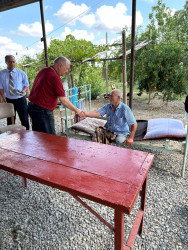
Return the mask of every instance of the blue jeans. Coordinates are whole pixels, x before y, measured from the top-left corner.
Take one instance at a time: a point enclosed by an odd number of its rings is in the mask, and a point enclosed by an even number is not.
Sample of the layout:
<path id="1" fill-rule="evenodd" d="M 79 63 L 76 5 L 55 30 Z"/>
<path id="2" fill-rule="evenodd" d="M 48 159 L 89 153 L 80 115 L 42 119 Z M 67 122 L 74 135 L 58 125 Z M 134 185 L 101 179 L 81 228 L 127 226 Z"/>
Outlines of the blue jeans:
<path id="1" fill-rule="evenodd" d="M 128 133 L 126 134 L 118 134 L 116 138 L 116 143 L 120 144 L 124 143 L 129 136 L 131 134 Z"/>
<path id="2" fill-rule="evenodd" d="M 52 110 L 49 110 L 36 105 L 34 103 L 30 102 L 28 104 L 28 111 L 32 121 L 32 130 L 35 131 L 42 132 L 50 134 L 56 134 L 54 121 L 53 112 Z"/>
<path id="3" fill-rule="evenodd" d="M 27 102 L 25 96 L 17 99 L 10 99 L 6 98 L 7 103 L 12 103 L 14 106 L 15 113 L 15 117 L 14 120 L 16 120 L 16 112 L 17 112 L 21 122 L 22 126 L 25 126 L 27 130 L 29 130 L 29 126 L 28 111 Z M 11 125 L 12 124 L 11 122 L 11 118 L 7 118 L 7 125 Z"/>

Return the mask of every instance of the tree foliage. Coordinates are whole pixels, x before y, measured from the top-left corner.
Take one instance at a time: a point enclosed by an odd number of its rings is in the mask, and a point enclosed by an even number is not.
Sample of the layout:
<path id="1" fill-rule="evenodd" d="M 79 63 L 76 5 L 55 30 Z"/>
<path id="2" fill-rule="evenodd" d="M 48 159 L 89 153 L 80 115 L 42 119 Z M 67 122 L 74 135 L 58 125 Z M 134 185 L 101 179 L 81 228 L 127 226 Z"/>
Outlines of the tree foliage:
<path id="1" fill-rule="evenodd" d="M 151 94 L 152 92 L 156 93 L 160 93 L 163 95 L 163 99 L 167 101 L 171 100 L 176 98 L 176 95 L 180 95 L 185 92 L 186 85 L 185 78 L 185 68 L 183 64 L 183 49 L 181 46 L 171 45 L 165 45 L 155 46 L 151 45 L 151 46 L 143 50 L 138 59 L 135 66 L 136 70 L 135 70 L 139 84 L 139 88 L 141 92 L 145 90 L 146 92 Z"/>
<path id="2" fill-rule="evenodd" d="M 155 5 L 152 9 L 152 13 L 149 15 L 150 23 L 146 29 L 146 33 L 152 30 L 152 38 L 154 42 L 146 48 L 136 55 L 135 74 L 135 78 L 139 84 L 139 88 L 141 91 L 146 90 L 147 93 L 161 93 L 163 97 L 163 100 L 169 101 L 177 98 L 177 96 L 181 95 L 186 93 L 187 69 L 187 55 L 186 44 L 183 43 L 187 38 L 186 30 L 180 29 L 178 27 L 185 18 L 188 13 L 187 2 L 184 10 L 177 11 L 173 16 L 170 9 L 166 7 L 162 0 L 159 0 L 156 7 Z"/>
<path id="3" fill-rule="evenodd" d="M 144 31 L 139 28 L 136 33 L 136 40 L 137 42 L 151 39 L 153 42 L 146 47 L 135 52 L 135 81 L 138 85 L 140 91 L 145 91 L 151 95 L 151 93 L 162 95 L 163 99 L 167 101 L 177 98 L 178 95 L 186 94 L 186 88 L 188 77 L 188 53 L 187 49 L 188 31 L 188 2 L 187 0 L 183 10 L 176 11 L 173 16 L 172 10 L 165 5 L 162 0 L 158 0 L 157 5 L 152 7 L 152 11 L 149 15 L 149 23 Z M 119 60 L 109 62 L 110 74 L 111 80 L 122 79 L 122 61 Z M 130 69 L 130 56 L 127 56 L 127 78 L 129 83 Z M 130 49 L 130 34 L 126 39 L 126 45 L 127 49 Z M 119 49 L 114 52 L 114 57 L 122 53 L 122 49 L 120 46 Z"/>
<path id="4" fill-rule="evenodd" d="M 91 97 L 92 99 L 96 99 L 96 97 L 100 95 L 102 91 L 105 87 L 105 82 L 103 77 L 102 76 L 102 68 L 96 67 L 92 67 L 88 65 L 85 67 L 83 67 L 80 73 L 79 80 L 78 78 L 77 86 L 81 86 L 89 84 L 91 84 Z"/>
<path id="5" fill-rule="evenodd" d="M 27 75 L 29 83 L 30 83 L 30 89 L 31 89 L 35 78 L 37 73 L 40 69 L 40 68 L 44 66 L 44 61 L 39 61 L 38 57 L 37 59 L 35 57 L 35 59 L 25 55 L 25 57 L 24 55 L 18 63 L 17 62 L 17 67 L 20 69 L 25 71 Z M 37 56 L 39 57 L 41 56 Z"/>
<path id="6" fill-rule="evenodd" d="M 188 32 L 188 1 L 186 1 L 184 8 L 173 13 L 172 10 L 165 5 L 162 0 L 158 0 L 157 5 L 152 7 L 152 11 L 149 15 L 149 23 L 145 29 L 137 28 L 136 37 L 136 42 L 147 40 L 154 41 L 146 47 L 135 52 L 135 81 L 138 85 L 139 91 L 145 91 L 150 94 L 153 93 L 160 93 L 164 100 L 168 101 L 177 98 L 178 95 L 186 94 L 186 83 L 188 80 L 188 52 L 187 48 Z M 52 40 L 48 49 L 49 64 L 52 64 L 56 57 L 63 55 L 71 61 L 71 73 L 74 78 L 75 85 L 87 84 L 91 83 L 92 87 L 92 97 L 95 98 L 104 87 L 104 64 L 98 59 L 94 62 L 81 63 L 84 59 L 91 58 L 99 52 L 106 50 L 106 46 L 97 46 L 90 42 L 83 39 L 77 40 L 73 35 L 68 35 L 64 41 L 57 39 Z M 110 80 L 122 81 L 122 59 L 108 62 Z M 114 43 L 111 54 L 115 58 L 122 53 L 121 39 Z M 29 80 L 32 82 L 39 68 L 34 68 L 30 67 L 27 70 Z M 130 66 L 131 58 L 129 54 L 127 57 L 127 78 L 128 84 L 130 77 Z M 126 36 L 126 49 L 131 49 L 131 35 Z M 23 57 L 22 64 L 30 63 L 35 60 L 29 57 Z M 44 51 L 39 55 L 37 55 L 37 60 L 45 60 Z"/>

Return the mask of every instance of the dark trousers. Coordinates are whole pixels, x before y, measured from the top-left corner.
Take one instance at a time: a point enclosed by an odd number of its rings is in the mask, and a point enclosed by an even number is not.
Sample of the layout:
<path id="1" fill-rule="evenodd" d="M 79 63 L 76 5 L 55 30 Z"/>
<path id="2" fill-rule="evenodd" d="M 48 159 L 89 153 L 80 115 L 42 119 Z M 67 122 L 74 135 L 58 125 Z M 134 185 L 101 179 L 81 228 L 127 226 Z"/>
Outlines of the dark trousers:
<path id="1" fill-rule="evenodd" d="M 17 112 L 21 122 L 22 126 L 25 126 L 27 130 L 29 130 L 29 126 L 28 111 L 27 102 L 25 96 L 17 99 L 10 99 L 6 98 L 7 103 L 12 103 L 14 106 L 15 114 L 15 118 L 14 118 L 16 121 L 16 112 Z M 7 118 L 7 125 L 11 125 L 11 118 Z"/>
<path id="2" fill-rule="evenodd" d="M 32 121 L 32 130 L 35 131 L 42 132 L 50 134 L 56 134 L 55 127 L 54 119 L 52 110 L 45 109 L 34 104 L 35 103 L 29 102 L 28 105 L 28 111 Z"/>

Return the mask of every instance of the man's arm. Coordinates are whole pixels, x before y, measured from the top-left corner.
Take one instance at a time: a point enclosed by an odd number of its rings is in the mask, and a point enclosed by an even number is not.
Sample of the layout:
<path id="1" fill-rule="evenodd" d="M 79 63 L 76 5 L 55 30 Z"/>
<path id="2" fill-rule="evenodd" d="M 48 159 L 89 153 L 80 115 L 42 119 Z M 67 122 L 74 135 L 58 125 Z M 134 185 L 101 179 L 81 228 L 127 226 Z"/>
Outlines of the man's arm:
<path id="1" fill-rule="evenodd" d="M 25 86 L 22 91 L 23 94 L 25 94 L 25 93 L 28 89 L 30 87 L 26 86 Z"/>
<path id="2" fill-rule="evenodd" d="M 80 117 L 84 117 L 85 115 L 84 116 L 84 111 L 81 110 L 75 107 L 67 98 L 68 97 L 59 97 L 60 102 L 66 107 L 71 110 L 76 112 Z"/>
<path id="3" fill-rule="evenodd" d="M 88 112 L 84 111 L 85 116 L 88 117 L 92 117 L 93 118 L 101 116 L 101 114 L 97 111 Z"/>
<path id="4" fill-rule="evenodd" d="M 137 123 L 136 123 L 132 125 L 131 126 L 131 130 L 130 128 L 131 132 L 130 130 L 130 135 L 124 143 L 128 146 L 131 147 L 133 143 L 134 138 L 137 127 Z"/>
<path id="5" fill-rule="evenodd" d="M 7 103 L 6 102 L 6 98 L 4 94 L 4 90 L 2 89 L 0 89 L 0 94 L 2 98 L 3 102 Z"/>

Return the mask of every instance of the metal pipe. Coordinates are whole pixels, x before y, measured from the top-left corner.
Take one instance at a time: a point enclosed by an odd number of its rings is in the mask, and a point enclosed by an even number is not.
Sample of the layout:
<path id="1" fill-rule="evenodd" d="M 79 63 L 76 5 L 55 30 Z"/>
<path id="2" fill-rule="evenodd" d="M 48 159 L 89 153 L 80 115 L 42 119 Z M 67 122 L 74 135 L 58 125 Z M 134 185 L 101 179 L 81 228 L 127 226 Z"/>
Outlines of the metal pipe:
<path id="1" fill-rule="evenodd" d="M 134 64 L 135 48 L 135 34 L 136 18 L 136 0 L 132 0 L 132 23 L 131 40 L 131 61 L 130 78 L 130 87 L 129 102 L 129 106 L 132 110 L 133 91 L 134 81 Z"/>
<path id="2" fill-rule="evenodd" d="M 45 42 L 44 43 L 44 49 L 45 55 L 46 65 L 48 68 L 48 58 L 47 45 L 46 38 L 45 25 L 44 18 L 43 5 L 42 0 L 40 0 L 40 8 L 41 18 L 42 26 L 43 38 L 42 36 L 41 41 Z"/>

